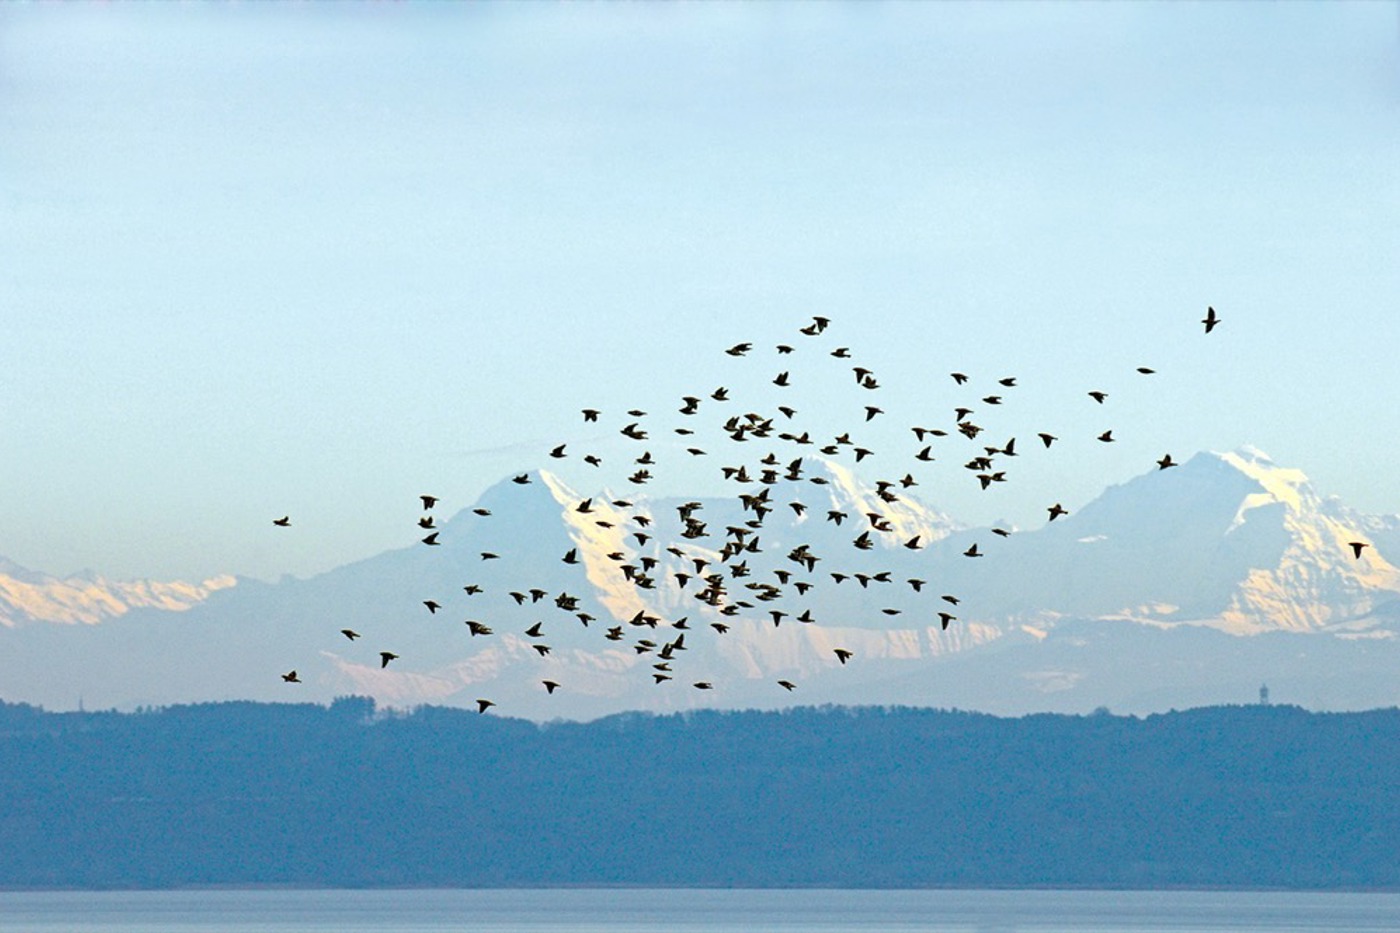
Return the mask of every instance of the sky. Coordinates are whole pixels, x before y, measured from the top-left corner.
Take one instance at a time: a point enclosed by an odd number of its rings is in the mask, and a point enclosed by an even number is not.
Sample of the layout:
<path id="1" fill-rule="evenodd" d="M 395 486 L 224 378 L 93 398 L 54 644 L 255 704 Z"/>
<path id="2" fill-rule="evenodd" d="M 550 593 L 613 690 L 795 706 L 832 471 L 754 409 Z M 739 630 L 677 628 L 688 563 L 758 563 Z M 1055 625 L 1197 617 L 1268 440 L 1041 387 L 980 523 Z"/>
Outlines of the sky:
<path id="1" fill-rule="evenodd" d="M 3 4 L 0 21 L 0 556 L 59 576 L 87 568 L 112 579 L 305 576 L 415 541 L 419 494 L 436 494 L 449 515 L 516 470 L 555 467 L 579 490 L 618 483 L 625 409 L 650 411 L 659 454 L 675 454 L 652 494 L 717 494 L 719 458 L 686 457 L 670 431 L 681 396 L 724 386 L 757 406 L 784 396 L 814 416 L 860 429 L 878 452 L 909 449 L 911 424 L 952 425 L 951 408 L 1017 377 L 994 420 L 1025 447 L 1038 429 L 1062 436 L 1061 455 L 984 494 L 951 464 L 919 486 L 920 497 L 965 522 L 1039 526 L 1051 501 L 1073 508 L 1173 457 L 1252 444 L 1363 512 L 1400 512 L 1400 365 L 1400 16 L 1392 3 L 1198 4 Z M 833 346 L 877 372 L 884 415 L 868 427 L 843 420 L 862 402 Z M 816 314 L 833 322 L 819 339 L 797 333 Z M 781 397 L 768 380 L 791 368 L 795 387 Z M 1208 337 L 1199 322 L 1210 305 L 1224 322 Z M 607 469 L 593 474 L 577 458 L 598 451 Z M 582 407 L 604 410 L 603 425 L 584 424 Z M 756 350 L 737 359 L 722 350 L 745 340 Z"/>

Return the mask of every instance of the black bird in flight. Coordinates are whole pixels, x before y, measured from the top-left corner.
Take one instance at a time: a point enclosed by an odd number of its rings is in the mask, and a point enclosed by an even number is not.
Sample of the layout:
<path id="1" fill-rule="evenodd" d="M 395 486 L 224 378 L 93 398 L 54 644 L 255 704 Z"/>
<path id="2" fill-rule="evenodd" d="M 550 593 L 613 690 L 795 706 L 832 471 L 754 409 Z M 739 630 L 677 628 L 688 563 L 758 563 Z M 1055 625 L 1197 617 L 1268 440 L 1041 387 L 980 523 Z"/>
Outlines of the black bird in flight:
<path id="1" fill-rule="evenodd" d="M 560 459 L 566 457 L 565 448 L 567 444 L 561 444 L 552 449 L 549 455 L 553 458 Z"/>
<path id="2" fill-rule="evenodd" d="M 546 689 L 547 693 L 552 694 L 559 687 L 559 683 L 549 680 L 544 680 L 542 683 Z"/>
<path id="3" fill-rule="evenodd" d="M 479 714 L 483 714 L 490 708 L 496 705 L 494 702 L 486 699 L 478 699 L 477 702 Z"/>
<path id="4" fill-rule="evenodd" d="M 585 422 L 597 422 L 601 411 L 592 409 L 583 409 L 582 412 Z"/>
<path id="5" fill-rule="evenodd" d="M 963 373 L 955 372 L 950 374 L 956 383 L 960 385 L 966 383 L 969 377 Z"/>
<path id="6" fill-rule="evenodd" d="M 438 498 L 430 495 L 421 495 L 420 498 L 425 511 L 432 509 L 439 500 Z"/>
<path id="7" fill-rule="evenodd" d="M 1208 306 L 1207 312 L 1207 316 L 1200 321 L 1205 325 L 1205 333 L 1209 334 L 1217 324 L 1221 322 L 1221 318 L 1218 317 L 1213 307 Z"/>
<path id="8" fill-rule="evenodd" d="M 379 654 L 381 658 L 381 669 L 386 668 L 389 662 L 398 658 L 397 654 L 387 651 L 381 651 Z"/>
<path id="9" fill-rule="evenodd" d="M 426 600 L 422 602 L 428 609 L 431 614 L 435 614 L 438 609 L 442 607 L 440 604 L 433 600 Z"/>
<path id="10" fill-rule="evenodd" d="M 438 538 L 439 532 L 435 531 L 421 539 L 423 544 L 431 546 L 439 546 Z"/>
<path id="11" fill-rule="evenodd" d="M 341 632 L 347 639 L 352 641 L 360 637 L 359 633 L 349 628 L 340 630 Z"/>
<path id="12" fill-rule="evenodd" d="M 1355 559 L 1359 559 L 1363 549 L 1369 546 L 1366 542 L 1353 541 L 1348 543 L 1353 551 Z"/>
<path id="13" fill-rule="evenodd" d="M 1060 516 L 1067 515 L 1068 511 L 1064 509 L 1060 503 L 1056 503 L 1052 507 L 1048 507 L 1047 511 L 1049 512 L 1049 521 L 1053 521 Z"/>
<path id="14" fill-rule="evenodd" d="M 290 517 L 284 515 L 284 516 L 273 521 L 273 525 L 281 527 L 290 527 Z"/>
<path id="15" fill-rule="evenodd" d="M 850 658 L 853 657 L 853 652 L 842 648 L 836 648 L 833 652 L 842 665 L 845 665 Z"/>
<path id="16" fill-rule="evenodd" d="M 776 682 L 786 690 L 790 692 L 795 689 L 795 684 L 786 680 L 780 680 Z"/>
<path id="17" fill-rule="evenodd" d="M 1156 462 L 1159 469 L 1164 470 L 1168 468 L 1177 466 L 1179 464 L 1172 460 L 1170 453 L 1169 453 Z"/>
<path id="18" fill-rule="evenodd" d="M 1107 392 L 1098 391 L 1091 391 L 1086 394 L 1102 405 L 1107 395 Z"/>
<path id="19" fill-rule="evenodd" d="M 303 682 L 299 678 L 296 670 L 295 669 L 281 675 L 284 682 L 293 683 L 299 683 Z"/>

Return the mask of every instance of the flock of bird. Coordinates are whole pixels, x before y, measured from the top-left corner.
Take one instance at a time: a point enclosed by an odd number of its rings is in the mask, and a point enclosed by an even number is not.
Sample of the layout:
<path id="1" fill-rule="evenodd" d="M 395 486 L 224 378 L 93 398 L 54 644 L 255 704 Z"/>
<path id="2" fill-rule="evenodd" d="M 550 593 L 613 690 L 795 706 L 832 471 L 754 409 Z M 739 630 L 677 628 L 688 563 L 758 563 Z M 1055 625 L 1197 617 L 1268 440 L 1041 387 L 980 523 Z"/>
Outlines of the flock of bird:
<path id="1" fill-rule="evenodd" d="M 811 465 L 814 458 L 850 457 L 857 464 L 876 453 L 853 438 L 858 429 L 821 437 L 799 429 L 798 408 L 777 404 L 772 412 L 739 411 L 726 386 L 681 398 L 675 434 L 690 457 L 710 456 L 698 443 L 694 419 L 715 409 L 717 435 L 751 456 L 720 467 L 721 479 L 733 486 L 743 521 L 713 529 L 699 501 L 679 504 L 673 518 L 654 514 L 628 499 L 583 499 L 566 506 L 575 516 L 626 537 L 627 545 L 607 554 L 619 585 L 653 593 L 671 587 L 667 605 L 691 605 L 700 619 L 692 628 L 689 611 L 668 619 L 645 609 L 594 629 L 609 643 L 624 643 L 650 663 L 645 672 L 656 687 L 672 686 L 681 675 L 688 637 L 723 637 L 737 618 L 758 618 L 773 626 L 814 624 L 822 588 L 850 583 L 863 589 L 905 584 L 919 599 L 928 599 L 927 618 L 945 631 L 958 620 L 960 598 L 954 593 L 937 594 L 918 576 L 895 582 L 889 569 L 852 570 L 839 554 L 818 554 L 809 543 L 764 549 L 765 522 L 777 511 L 788 521 L 805 520 L 811 504 L 797 497 L 804 482 L 820 486 L 830 481 Z M 837 508 L 827 509 L 822 520 L 852 531 L 851 546 L 857 553 L 898 546 L 913 552 L 928 546 L 921 533 L 903 538 L 888 512 L 907 489 L 918 484 L 912 471 L 947 454 L 955 443 L 972 454 L 961 466 L 985 489 L 1007 480 L 1008 461 L 1018 456 L 1016 437 L 994 446 L 978 439 L 988 429 L 972 416 L 1000 405 L 1017 384 L 1016 377 L 1002 377 L 991 392 L 956 408 L 946 426 L 910 426 L 915 441 L 908 472 L 874 484 L 880 507 L 856 516 Z M 816 351 L 850 366 L 856 392 L 866 393 L 857 409 L 866 425 L 886 413 L 878 404 L 880 383 L 871 368 L 851 364 L 851 348 L 825 345 L 830 319 L 819 315 L 798 330 L 799 339 L 774 347 L 779 358 Z M 631 409 L 616 432 L 630 445 L 626 481 L 637 488 L 651 481 L 657 461 L 647 446 L 654 432 L 645 410 Z M 542 602 L 585 627 L 598 619 L 579 608 L 579 597 L 566 591 L 553 596 L 542 586 L 523 586 L 508 591 L 512 601 L 533 611 Z M 440 546 L 435 496 L 423 495 L 418 525 L 424 547 Z M 551 653 L 541 619 L 519 632 L 543 660 Z M 478 619 L 466 619 L 471 637 L 491 638 L 494 628 Z M 732 359 L 755 355 L 753 343 L 743 341 L 723 350 Z M 785 392 L 793 386 L 793 369 L 775 372 L 770 383 Z M 831 655 L 841 667 L 857 659 L 852 649 L 835 645 Z M 567 441 L 547 452 L 554 461 L 575 457 Z M 1201 321 L 1208 335 L 1222 322 L 1212 306 Z M 567 688 L 557 680 L 545 677 L 538 684 L 550 696 Z M 602 423 L 603 411 L 591 408 L 580 411 L 585 424 Z M 582 564 L 577 545 L 558 557 L 565 565 Z M 715 681 L 685 677 L 694 690 L 715 690 Z M 1045 509 L 1051 522 L 1069 513 L 1058 501 Z M 1037 440 L 1047 450 L 1060 439 L 1050 432 L 1037 432 Z M 588 451 L 578 459 L 594 468 L 603 464 L 600 454 Z M 485 592 L 483 583 L 467 582 L 462 588 L 469 598 Z M 987 554 L 974 541 L 961 555 L 974 560 Z M 1095 404 L 1105 405 L 1108 393 L 1095 389 L 1085 393 Z M 1155 463 L 1161 471 L 1178 465 L 1169 452 Z M 396 652 L 378 652 L 381 669 L 398 659 Z M 430 614 L 444 608 L 436 597 L 421 601 Z M 967 373 L 948 374 L 958 388 L 971 383 Z M 497 704 L 484 696 L 475 702 L 481 714 Z M 784 677 L 775 687 L 793 692 L 799 685 Z M 477 506 L 473 511 L 481 520 L 493 520 L 491 510 Z M 480 551 L 481 561 L 501 561 L 501 553 Z M 535 482 L 531 473 L 514 475 L 515 485 Z M 281 675 L 288 684 L 302 682 L 295 669 Z M 1112 429 L 1097 435 L 1098 442 L 1114 443 Z M 361 636 L 348 627 L 340 633 L 352 642 Z M 991 534 L 1006 538 L 1012 530 L 992 527 Z M 1356 558 L 1367 544 L 1351 542 Z M 1150 377 L 1155 371 L 1143 365 L 1136 373 Z M 272 523 L 287 528 L 289 515 Z"/>

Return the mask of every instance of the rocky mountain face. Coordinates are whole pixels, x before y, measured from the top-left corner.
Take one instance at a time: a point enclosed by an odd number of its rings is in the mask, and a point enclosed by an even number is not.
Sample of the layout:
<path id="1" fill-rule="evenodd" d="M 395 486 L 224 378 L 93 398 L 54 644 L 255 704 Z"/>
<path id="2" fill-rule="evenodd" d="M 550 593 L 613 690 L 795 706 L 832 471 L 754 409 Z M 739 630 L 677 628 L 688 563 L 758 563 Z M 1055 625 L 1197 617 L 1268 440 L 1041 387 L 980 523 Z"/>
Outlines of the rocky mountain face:
<path id="1" fill-rule="evenodd" d="M 0 566 L 8 647 L 0 661 L 4 697 L 55 706 L 160 704 L 204 699 L 327 699 L 356 692 L 389 704 L 494 702 L 506 715 L 585 717 L 626 709 L 677 710 L 699 706 L 772 706 L 819 702 L 962 706 L 996 711 L 1134 709 L 1251 699 L 1261 682 L 1272 681 L 1277 698 L 1340 707 L 1397 701 L 1388 676 L 1400 628 L 1400 571 L 1386 559 L 1400 548 L 1400 517 L 1364 516 L 1313 492 L 1304 475 L 1248 448 L 1225 454 L 1205 453 L 1114 487 L 1073 513 L 1027 531 L 963 527 L 896 484 L 866 485 L 845 466 L 811 457 L 754 478 L 732 499 L 648 499 L 635 491 L 579 493 L 545 471 L 503 481 L 438 529 L 438 547 L 416 543 L 315 577 L 269 584 L 222 579 L 195 585 L 56 580 Z M 277 675 L 293 667 L 305 683 L 285 685 Z M 36 622 L 104 622 L 75 628 Z M 1368 543 L 1357 558 L 1350 542 Z"/>

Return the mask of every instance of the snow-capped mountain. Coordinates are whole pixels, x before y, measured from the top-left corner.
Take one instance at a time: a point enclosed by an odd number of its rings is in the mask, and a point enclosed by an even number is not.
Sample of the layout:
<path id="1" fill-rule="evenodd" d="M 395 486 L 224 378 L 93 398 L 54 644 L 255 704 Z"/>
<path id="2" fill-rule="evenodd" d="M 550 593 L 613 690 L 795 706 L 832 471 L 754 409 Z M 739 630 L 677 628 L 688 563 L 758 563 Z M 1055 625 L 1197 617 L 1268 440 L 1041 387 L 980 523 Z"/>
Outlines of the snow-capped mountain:
<path id="1" fill-rule="evenodd" d="M 1355 671 L 1382 671 L 1400 647 L 1400 573 L 1387 559 L 1400 543 L 1400 518 L 1360 515 L 1312 490 L 1305 476 L 1247 447 L 1227 454 L 1201 453 L 1178 467 L 1137 476 L 1039 529 L 1001 534 L 960 525 L 896 484 L 867 485 L 842 465 L 813 458 L 739 485 L 734 498 L 650 499 L 637 491 L 580 493 L 546 471 L 502 481 L 438 529 L 438 547 L 417 542 L 310 579 L 276 583 L 104 584 L 103 592 L 148 593 L 149 603 L 124 602 L 126 616 L 79 628 L 35 624 L 12 630 L 0 666 L 5 698 L 71 706 L 79 684 L 87 702 L 128 705 L 207 699 L 316 699 L 361 692 L 389 704 L 496 702 L 503 712 L 537 717 L 597 715 L 622 709 L 685 709 L 696 705 L 771 706 L 795 702 L 869 702 L 976 706 L 1006 712 L 1249 698 L 1250 680 L 1291 676 L 1327 704 L 1394 700 L 1394 688 Z M 72 615 L 28 613 L 26 607 L 50 603 L 10 600 L 11 622 L 95 620 Z M 1353 659 L 1319 672 L 1296 659 L 1310 652 Z M 6 573 L 7 586 L 38 586 L 37 576 Z M 277 675 L 293 667 L 305 683 L 285 685 Z M 1350 542 L 1369 544 L 1357 558 Z"/>
<path id="2" fill-rule="evenodd" d="M 121 616 L 134 609 L 151 608 L 169 611 L 183 611 L 197 605 L 214 592 L 236 585 L 236 577 L 224 575 L 195 583 L 141 580 L 118 582 L 88 572 L 62 578 L 32 571 L 0 557 L 0 626 L 11 627 L 28 623 L 94 624 Z"/>

